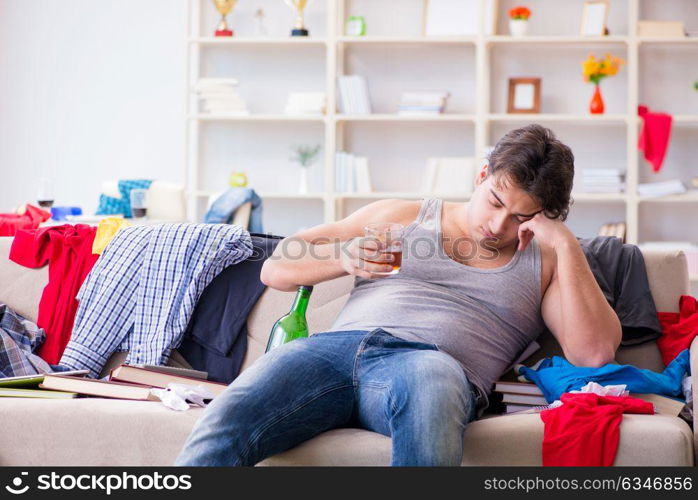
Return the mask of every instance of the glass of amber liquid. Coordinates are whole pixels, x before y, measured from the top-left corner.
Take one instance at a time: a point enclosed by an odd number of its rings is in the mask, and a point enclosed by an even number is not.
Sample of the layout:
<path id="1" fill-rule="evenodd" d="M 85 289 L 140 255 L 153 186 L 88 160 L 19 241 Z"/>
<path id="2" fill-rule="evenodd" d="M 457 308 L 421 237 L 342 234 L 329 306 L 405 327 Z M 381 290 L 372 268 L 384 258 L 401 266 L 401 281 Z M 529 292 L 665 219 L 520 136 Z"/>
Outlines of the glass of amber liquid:
<path id="1" fill-rule="evenodd" d="M 388 275 L 397 274 L 401 268 L 403 236 L 405 228 L 401 223 L 380 222 L 376 223 L 371 223 L 364 227 L 365 236 L 376 240 L 382 253 L 391 253 L 393 257 L 392 266 L 392 271 L 384 273 L 373 273 Z"/>

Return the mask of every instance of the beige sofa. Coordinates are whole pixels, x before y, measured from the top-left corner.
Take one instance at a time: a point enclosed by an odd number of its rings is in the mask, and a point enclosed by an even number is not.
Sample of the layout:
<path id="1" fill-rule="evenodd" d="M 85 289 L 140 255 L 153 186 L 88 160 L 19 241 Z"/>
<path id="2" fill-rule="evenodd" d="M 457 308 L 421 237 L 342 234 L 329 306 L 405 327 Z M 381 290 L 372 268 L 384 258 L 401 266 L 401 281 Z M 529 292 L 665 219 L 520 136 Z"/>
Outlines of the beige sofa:
<path id="1" fill-rule="evenodd" d="M 194 409 L 181 413 L 170 410 L 157 402 L 138 402 L 91 398 L 71 400 L 42 400 L 0 398 L 0 412 L 3 424 L 0 428 L 0 465 L 27 466 L 50 465 L 171 465 L 195 422 L 202 414 L 203 409 Z M 541 446 L 544 427 L 537 414 L 485 417 L 468 425 L 464 438 L 464 465 L 541 465 Z M 625 415 L 615 465 L 695 465 L 696 434 L 682 419 L 661 415 Z M 389 465 L 391 451 L 390 438 L 368 431 L 348 428 L 329 431 L 291 450 L 265 460 L 262 465 Z M 36 319 L 39 299 L 47 278 L 47 269 L 28 270 L 7 260 L 11 238 L 0 238 L 0 300 L 30 319 Z M 659 311 L 677 311 L 679 295 L 688 291 L 688 281 L 685 257 L 680 253 L 649 253 L 645 255 L 652 292 Z M 243 369 L 263 353 L 267 335 L 274 320 L 287 311 L 293 298 L 293 294 L 267 289 L 253 310 L 249 319 L 249 346 Z M 311 331 L 317 332 L 327 328 L 346 300 L 352 285 L 352 278 L 348 276 L 315 287 L 308 312 Z M 617 361 L 657 370 L 663 367 L 656 344 L 619 349 Z M 559 352 L 559 348 L 551 337 L 539 339 L 543 347 L 532 359 Z M 691 348 L 694 388 L 698 364 L 698 338 Z M 125 358 L 123 352 L 112 357 L 104 372 Z M 184 363 L 180 356 L 173 356 L 173 364 Z"/>

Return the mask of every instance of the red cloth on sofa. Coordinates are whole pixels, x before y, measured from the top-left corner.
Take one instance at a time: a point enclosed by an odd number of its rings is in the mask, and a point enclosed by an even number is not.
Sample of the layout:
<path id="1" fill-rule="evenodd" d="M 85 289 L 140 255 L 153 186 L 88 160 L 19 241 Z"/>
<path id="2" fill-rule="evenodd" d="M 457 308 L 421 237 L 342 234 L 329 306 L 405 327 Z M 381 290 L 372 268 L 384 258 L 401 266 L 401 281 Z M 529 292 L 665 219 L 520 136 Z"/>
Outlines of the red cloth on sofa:
<path id="1" fill-rule="evenodd" d="M 37 325 L 45 330 L 46 340 L 37 351 L 38 355 L 51 364 L 57 364 L 70 338 L 78 303 L 75 297 L 87 275 L 100 255 L 92 254 L 92 246 L 97 227 L 82 224 L 72 225 L 66 224 L 32 230 L 20 230 L 16 234 L 11 247 L 9 258 L 20 265 L 32 268 L 37 268 L 49 264 L 49 280 L 40 299 Z"/>
<path id="2" fill-rule="evenodd" d="M 671 133 L 672 119 L 671 115 L 663 113 L 650 112 L 648 107 L 642 105 L 638 107 L 638 115 L 643 118 L 644 122 L 639 136 L 638 149 L 644 152 L 644 156 L 647 161 L 652 164 L 652 168 L 655 173 L 660 171 L 668 148 Z"/>
<path id="3" fill-rule="evenodd" d="M 682 351 L 690 347 L 694 338 L 698 335 L 698 302 L 693 296 L 681 295 L 679 302 L 679 313 L 662 312 L 658 312 L 662 333 L 661 337 L 657 340 L 657 344 L 660 351 L 664 364 L 667 365 Z"/>
<path id="4" fill-rule="evenodd" d="M 20 215 L 15 213 L 6 213 L 0 214 L 0 236 L 14 236 L 18 230 L 25 229 L 37 229 L 41 223 L 47 220 L 51 217 L 50 213 L 27 203 L 25 213 Z"/>
<path id="5" fill-rule="evenodd" d="M 620 425 L 623 413 L 654 414 L 653 404 L 634 397 L 610 396 L 602 396 L 592 393 L 565 393 L 561 395 L 562 406 L 541 412 L 540 417 L 545 425 L 542 452 L 543 466 L 611 466 L 615 460 L 620 434 Z"/>

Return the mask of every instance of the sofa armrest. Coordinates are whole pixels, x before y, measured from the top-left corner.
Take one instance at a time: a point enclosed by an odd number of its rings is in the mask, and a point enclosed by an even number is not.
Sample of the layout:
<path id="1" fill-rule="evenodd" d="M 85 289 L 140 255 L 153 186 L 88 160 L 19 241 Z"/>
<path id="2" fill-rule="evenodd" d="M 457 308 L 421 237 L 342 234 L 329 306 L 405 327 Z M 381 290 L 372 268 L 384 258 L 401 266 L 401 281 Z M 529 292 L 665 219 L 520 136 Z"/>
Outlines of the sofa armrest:
<path id="1" fill-rule="evenodd" d="M 698 465 L 698 424 L 696 421 L 696 410 L 698 409 L 698 405 L 696 405 L 696 392 L 698 389 L 698 337 L 695 337 L 691 346 L 691 381 L 693 384 L 693 452 L 696 458 L 694 464 Z"/>

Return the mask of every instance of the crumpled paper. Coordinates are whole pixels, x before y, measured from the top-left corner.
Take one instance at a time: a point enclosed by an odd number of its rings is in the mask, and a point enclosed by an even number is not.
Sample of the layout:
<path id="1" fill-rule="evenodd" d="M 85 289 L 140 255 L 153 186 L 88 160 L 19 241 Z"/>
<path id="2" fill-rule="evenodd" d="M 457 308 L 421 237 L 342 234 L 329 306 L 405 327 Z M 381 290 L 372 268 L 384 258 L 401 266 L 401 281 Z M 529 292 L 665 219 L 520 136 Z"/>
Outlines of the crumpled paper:
<path id="1" fill-rule="evenodd" d="M 156 388 L 151 389 L 151 393 L 160 399 L 165 406 L 176 411 L 187 411 L 190 407 L 188 401 L 201 407 L 206 407 L 205 399 L 212 400 L 215 396 L 210 390 L 201 385 L 183 384 L 171 382 L 166 389 Z"/>
<path id="2" fill-rule="evenodd" d="M 601 396 L 628 396 L 630 392 L 626 390 L 627 385 L 623 384 L 617 385 L 609 385 L 603 386 L 593 381 L 588 383 L 580 389 L 569 391 L 571 393 L 594 393 Z"/>

